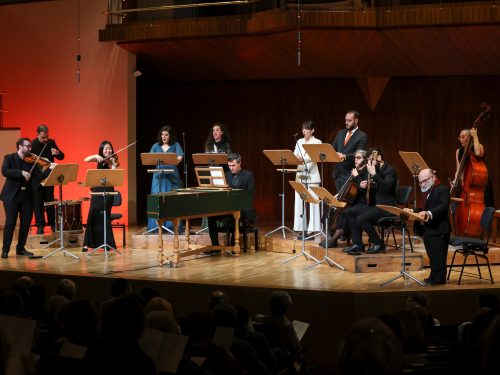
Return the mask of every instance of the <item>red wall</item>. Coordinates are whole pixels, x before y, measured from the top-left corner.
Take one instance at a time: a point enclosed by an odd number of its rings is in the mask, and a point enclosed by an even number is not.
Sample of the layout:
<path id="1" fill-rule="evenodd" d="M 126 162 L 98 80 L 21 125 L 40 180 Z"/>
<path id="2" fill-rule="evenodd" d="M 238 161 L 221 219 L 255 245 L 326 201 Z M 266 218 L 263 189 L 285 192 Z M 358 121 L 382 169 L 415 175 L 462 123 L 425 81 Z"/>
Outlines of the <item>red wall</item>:
<path id="1" fill-rule="evenodd" d="M 0 91 L 9 93 L 4 98 L 4 108 L 8 110 L 4 115 L 4 127 L 20 127 L 22 136 L 35 138 L 37 125 L 44 123 L 49 127 L 50 135 L 65 153 L 64 163 L 80 163 L 78 181 L 84 181 L 86 169 L 95 168 L 94 163 L 83 163 L 84 156 L 97 153 L 100 141 L 106 139 L 111 141 L 116 149 L 126 146 L 129 138 L 128 101 L 129 88 L 136 89 L 130 73 L 136 59 L 114 43 L 98 43 L 98 30 L 104 27 L 107 18 L 101 13 L 107 8 L 107 0 L 88 0 L 80 2 L 80 13 L 75 0 L 64 0 L 0 7 Z M 77 199 L 88 195 L 88 189 L 79 187 L 72 182 L 63 191 L 63 199 Z M 127 182 L 120 188 L 124 197 L 124 205 L 116 211 L 123 213 L 128 221 L 128 187 Z M 78 20 L 80 25 L 80 53 L 82 57 L 80 64 L 80 83 L 77 82 Z M 126 153 L 120 153 L 121 167 L 126 169 L 128 161 Z M 1 155 L 15 151 L 15 145 L 10 149 L 0 151 Z M 84 221 L 88 204 L 84 204 Z"/>

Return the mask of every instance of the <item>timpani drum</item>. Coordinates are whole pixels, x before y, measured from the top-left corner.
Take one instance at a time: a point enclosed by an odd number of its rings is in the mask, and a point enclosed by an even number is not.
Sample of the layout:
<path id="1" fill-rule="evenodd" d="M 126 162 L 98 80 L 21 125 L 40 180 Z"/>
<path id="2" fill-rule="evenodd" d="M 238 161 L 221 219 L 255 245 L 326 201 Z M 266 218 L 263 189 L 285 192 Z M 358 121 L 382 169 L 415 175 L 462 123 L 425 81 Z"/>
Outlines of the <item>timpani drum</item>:
<path id="1" fill-rule="evenodd" d="M 82 200 L 67 200 L 62 206 L 64 221 L 63 231 L 66 232 L 79 233 L 83 233 L 82 216 L 81 206 Z"/>

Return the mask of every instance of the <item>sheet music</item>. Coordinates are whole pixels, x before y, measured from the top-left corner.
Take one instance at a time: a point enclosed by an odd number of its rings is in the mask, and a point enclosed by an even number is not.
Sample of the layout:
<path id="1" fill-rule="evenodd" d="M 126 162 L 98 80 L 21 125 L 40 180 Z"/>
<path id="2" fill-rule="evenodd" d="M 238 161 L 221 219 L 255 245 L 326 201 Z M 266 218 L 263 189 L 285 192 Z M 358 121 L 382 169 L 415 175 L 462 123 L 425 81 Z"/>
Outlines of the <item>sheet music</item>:
<path id="1" fill-rule="evenodd" d="M 296 333 L 299 340 L 300 341 L 301 341 L 306 332 L 309 327 L 309 323 L 304 322 L 295 320 L 292 323 L 294 329 Z"/>

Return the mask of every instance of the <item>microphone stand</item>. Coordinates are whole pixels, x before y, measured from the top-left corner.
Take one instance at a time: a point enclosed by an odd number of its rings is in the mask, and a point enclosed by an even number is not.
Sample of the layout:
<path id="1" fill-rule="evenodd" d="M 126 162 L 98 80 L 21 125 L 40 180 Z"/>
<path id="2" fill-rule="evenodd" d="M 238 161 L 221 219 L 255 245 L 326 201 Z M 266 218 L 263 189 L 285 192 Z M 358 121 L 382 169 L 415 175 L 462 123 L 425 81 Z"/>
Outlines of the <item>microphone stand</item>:
<path id="1" fill-rule="evenodd" d="M 185 132 L 182 133 L 183 143 L 183 148 L 184 152 L 183 163 L 185 182 L 185 188 L 189 187 L 188 186 L 188 174 L 187 169 L 186 150 L 186 145 L 185 136 Z"/>
<path id="2" fill-rule="evenodd" d="M 305 184 L 304 184 L 306 189 L 309 190 L 309 187 L 310 173 L 304 158 L 304 154 L 303 154 L 300 146 L 298 143 L 297 134 L 296 132 L 293 136 L 295 140 L 295 147 L 297 148 L 302 159 L 304 164 L 304 170 L 306 177 Z M 302 234 L 303 240 L 308 239 L 314 237 L 314 235 L 306 238 L 304 238 L 307 232 L 307 228 L 304 227 L 307 221 L 306 220 L 306 213 L 305 204 L 304 202 L 302 209 L 302 226 L 303 226 L 302 230 Z M 302 177 L 301 179 L 300 183 L 301 181 L 302 183 Z M 305 143 L 305 138 L 304 141 Z"/>

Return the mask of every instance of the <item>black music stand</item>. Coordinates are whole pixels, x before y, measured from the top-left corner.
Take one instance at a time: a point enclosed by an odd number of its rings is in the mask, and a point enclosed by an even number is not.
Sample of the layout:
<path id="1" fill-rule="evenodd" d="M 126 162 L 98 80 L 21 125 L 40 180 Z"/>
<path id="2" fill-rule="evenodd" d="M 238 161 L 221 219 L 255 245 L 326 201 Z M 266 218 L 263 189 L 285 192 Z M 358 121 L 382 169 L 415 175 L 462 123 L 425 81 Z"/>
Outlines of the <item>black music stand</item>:
<path id="1" fill-rule="evenodd" d="M 289 228 L 285 224 L 285 173 L 289 173 L 291 171 L 289 169 L 285 169 L 285 165 L 299 165 L 300 162 L 296 155 L 290 150 L 263 150 L 263 152 L 274 165 L 278 165 L 282 167 L 278 171 L 282 173 L 282 182 L 281 205 L 282 220 L 280 226 L 265 234 L 265 238 L 266 237 L 280 230 L 282 231 L 283 239 L 286 239 L 285 230 L 287 230 L 296 236 L 295 232 Z M 295 172 L 298 170 L 294 170 Z"/>
<path id="2" fill-rule="evenodd" d="M 324 177 L 324 163 L 337 163 L 342 162 L 336 151 L 330 143 L 324 143 L 320 144 L 303 144 L 302 146 L 313 162 L 320 163 L 321 169 L 321 187 L 323 187 Z M 307 239 L 313 238 L 319 235 L 323 235 L 326 242 L 328 239 L 328 225 L 326 225 L 325 230 L 319 233 L 306 238 Z M 323 216 L 323 206 L 321 206 L 321 216 Z"/>
<path id="3" fill-rule="evenodd" d="M 87 172 L 85 181 L 83 186 L 95 188 L 98 187 L 102 188 L 120 186 L 123 184 L 125 169 L 89 169 Z M 114 248 L 107 243 L 107 235 L 106 226 L 108 218 L 107 217 L 107 197 L 110 195 L 116 195 L 119 193 L 114 191 L 110 192 L 103 191 L 101 192 L 90 192 L 90 195 L 95 196 L 103 196 L 103 236 L 104 234 L 103 244 L 89 252 L 88 252 L 87 256 L 89 256 L 100 248 L 104 249 L 106 258 L 108 257 L 108 253 L 112 248 L 116 252 L 121 253 L 115 248 Z"/>
<path id="4" fill-rule="evenodd" d="M 419 172 L 424 169 L 428 169 L 429 168 L 423 159 L 418 152 L 411 152 L 399 151 L 400 156 L 409 170 L 413 177 L 413 193 L 414 197 L 413 202 L 413 209 L 415 210 L 417 207 L 416 199 L 417 195 L 417 184 Z"/>
<path id="5" fill-rule="evenodd" d="M 79 165 L 77 164 L 59 164 L 54 167 L 49 175 L 45 180 L 41 182 L 41 186 L 59 186 L 59 199 L 57 202 L 57 209 L 59 224 L 59 239 L 56 239 L 43 247 L 46 248 L 58 241 L 60 242 L 60 247 L 43 257 L 44 260 L 49 257 L 61 251 L 62 251 L 65 256 L 66 254 L 78 260 L 79 260 L 79 257 L 67 251 L 64 245 L 63 231 L 64 227 L 64 220 L 62 207 L 65 203 L 63 200 L 63 185 L 67 185 L 70 181 L 76 181 Z"/>
<path id="6" fill-rule="evenodd" d="M 319 203 L 319 201 L 314 197 L 310 193 L 303 184 L 295 181 L 289 181 L 294 190 L 298 193 L 303 202 L 302 207 L 302 231 L 301 252 L 286 260 L 282 263 L 286 263 L 295 259 L 303 255 L 307 260 L 313 260 L 317 263 L 315 265 L 322 263 L 313 256 L 305 251 L 305 229 L 305 209 L 306 203 Z"/>
<path id="7" fill-rule="evenodd" d="M 154 169 L 147 169 L 147 173 L 159 173 L 159 177 L 160 179 L 162 174 L 167 174 L 175 172 L 170 168 L 161 168 L 161 165 L 178 165 L 179 161 L 176 153 L 169 152 L 167 153 L 141 153 L 141 161 L 143 165 L 155 165 L 158 167 Z M 162 225 L 162 228 L 169 233 L 174 235 L 174 232 Z M 153 231 L 158 229 L 158 227 L 146 231 L 141 234 L 147 234 Z"/>
<path id="8" fill-rule="evenodd" d="M 319 199 L 324 201 L 329 207 L 333 207 L 342 208 L 346 206 L 346 202 L 340 202 L 323 187 L 313 187 L 312 185 L 311 189 L 318 197 Z M 345 270 L 345 268 L 330 258 L 328 256 L 328 242 L 329 241 L 325 240 L 325 254 L 322 260 L 318 263 L 310 266 L 305 269 L 314 267 L 322 263 L 327 262 L 331 266 L 335 265 L 342 270 Z M 329 219 L 327 214 L 326 216 L 325 223 L 327 229 L 329 224 Z"/>
<path id="9" fill-rule="evenodd" d="M 391 282 L 396 280 L 401 277 L 406 281 L 407 278 L 411 279 L 416 282 L 422 286 L 426 285 L 414 277 L 405 269 L 406 263 L 405 237 L 406 223 L 409 221 L 418 221 L 422 222 L 427 220 L 424 220 L 418 215 L 412 212 L 406 211 L 397 207 L 384 205 L 377 205 L 375 206 L 386 211 L 392 214 L 392 215 L 399 216 L 402 222 L 402 260 L 401 265 L 402 267 L 399 275 L 396 276 L 387 281 L 383 282 L 380 286 L 383 286 Z"/>
<path id="10" fill-rule="evenodd" d="M 192 153 L 193 162 L 195 166 L 203 165 L 216 166 L 227 165 L 228 161 L 228 155 L 225 153 Z M 208 231 L 208 224 L 195 233 L 197 235 Z M 203 218 L 202 223 L 202 227 L 204 222 L 206 222 L 206 218 Z"/>

